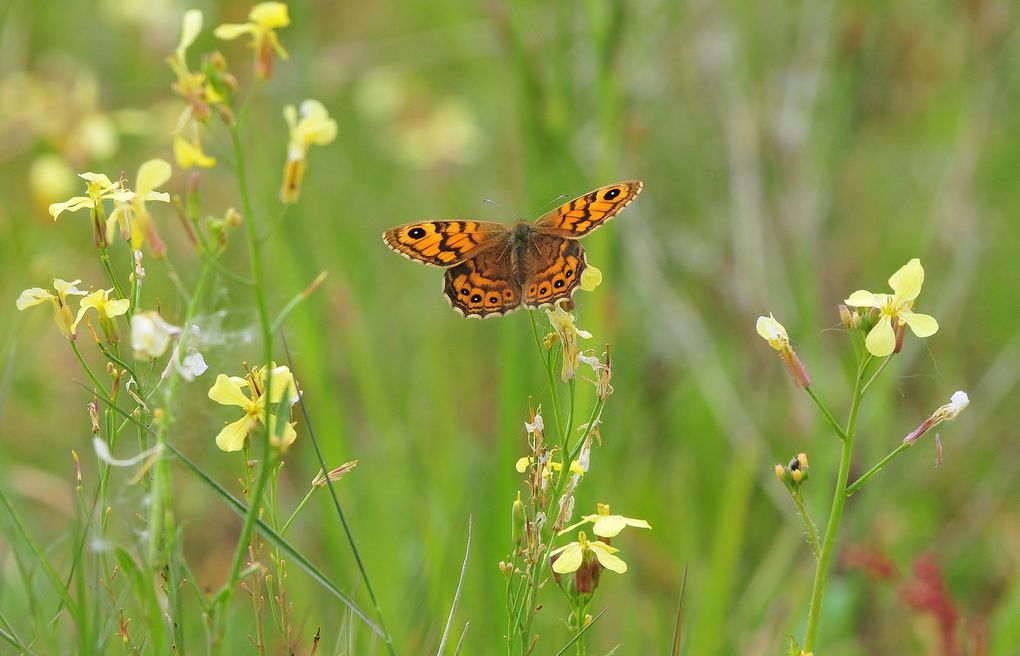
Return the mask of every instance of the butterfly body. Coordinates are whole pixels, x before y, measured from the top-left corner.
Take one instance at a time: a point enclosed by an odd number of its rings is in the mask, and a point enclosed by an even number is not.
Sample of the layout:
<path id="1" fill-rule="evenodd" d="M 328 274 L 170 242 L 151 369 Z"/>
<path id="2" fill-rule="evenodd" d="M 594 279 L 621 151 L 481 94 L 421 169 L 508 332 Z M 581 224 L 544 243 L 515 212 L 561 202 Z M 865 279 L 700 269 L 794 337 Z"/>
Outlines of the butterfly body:
<path id="1" fill-rule="evenodd" d="M 469 318 L 500 316 L 521 307 L 538 308 L 571 297 L 580 284 L 581 276 L 587 265 L 585 252 L 577 240 L 598 228 L 625 207 L 642 189 L 641 181 L 629 181 L 603 187 L 575 199 L 544 215 L 533 223 L 522 221 L 510 226 L 488 221 L 425 221 L 406 224 L 386 231 L 383 235 L 384 242 L 393 250 L 408 258 L 428 265 L 447 268 L 444 278 L 444 293 L 454 310 Z"/>

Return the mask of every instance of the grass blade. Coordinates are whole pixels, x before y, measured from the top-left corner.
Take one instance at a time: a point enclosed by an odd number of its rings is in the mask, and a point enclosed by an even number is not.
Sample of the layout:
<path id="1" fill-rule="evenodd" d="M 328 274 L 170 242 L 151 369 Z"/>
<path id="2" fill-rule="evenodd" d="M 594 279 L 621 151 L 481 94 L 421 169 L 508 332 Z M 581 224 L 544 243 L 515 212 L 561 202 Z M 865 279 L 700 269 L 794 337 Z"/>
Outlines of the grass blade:
<path id="1" fill-rule="evenodd" d="M 686 591 L 686 586 L 688 570 L 685 565 L 683 574 L 677 610 L 672 643 L 671 656 L 679 656 L 683 638 L 683 614 Z"/>
<path id="2" fill-rule="evenodd" d="M 257 530 L 310 576 L 349 608 L 377 635 L 385 641 L 389 641 L 388 637 L 379 626 L 372 622 L 356 603 L 345 594 L 320 570 L 306 557 L 261 519 L 256 517 L 255 522 Z M 190 470 L 212 489 L 223 501 L 243 518 L 247 512 L 247 507 L 238 500 L 175 447 L 168 444 L 168 449 Z"/>
<path id="3" fill-rule="evenodd" d="M 58 593 L 77 623 L 79 616 L 79 609 L 50 561 L 40 546 L 29 533 L 14 509 L 2 488 L 0 488 L 0 499 L 13 523 L 16 531 L 29 546 L 40 565 L 44 574 Z"/>
<path id="4" fill-rule="evenodd" d="M 441 656 L 443 654 L 448 636 L 453 623 L 454 617 L 459 600 L 467 568 L 471 546 L 472 528 L 472 519 L 469 514 L 467 543 L 459 579 L 452 605 L 439 647 L 437 651 L 437 656 Z M 461 639 L 463 641 L 463 633 Z"/>

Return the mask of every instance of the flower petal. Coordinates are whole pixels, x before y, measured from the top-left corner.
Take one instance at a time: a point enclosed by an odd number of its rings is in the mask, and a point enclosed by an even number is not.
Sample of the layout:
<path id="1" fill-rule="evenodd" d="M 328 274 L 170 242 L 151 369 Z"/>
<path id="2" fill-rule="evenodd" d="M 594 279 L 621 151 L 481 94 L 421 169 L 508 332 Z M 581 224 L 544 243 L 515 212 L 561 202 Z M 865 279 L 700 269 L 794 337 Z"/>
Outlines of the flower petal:
<path id="1" fill-rule="evenodd" d="M 156 158 L 145 162 L 139 168 L 135 184 L 137 194 L 147 200 L 151 199 L 145 198 L 149 193 L 169 180 L 172 174 L 172 169 L 170 164 L 164 160 Z"/>
<path id="2" fill-rule="evenodd" d="M 627 564 L 621 559 L 613 554 L 617 550 L 599 541 L 594 541 L 589 543 L 589 548 L 595 555 L 601 565 L 607 569 L 622 574 L 626 572 L 628 568 Z"/>
<path id="3" fill-rule="evenodd" d="M 531 458 L 526 456 L 518 459 L 515 465 L 515 468 L 518 473 L 522 473 L 526 472 L 531 463 Z"/>
<path id="4" fill-rule="evenodd" d="M 63 202 L 50 204 L 48 208 L 49 214 L 56 220 L 60 214 L 66 211 L 71 212 L 77 211 L 86 207 L 89 207 L 93 204 L 91 198 L 84 196 L 77 196 Z"/>
<path id="5" fill-rule="evenodd" d="M 913 258 L 890 277 L 889 284 L 894 292 L 894 306 L 898 307 L 903 303 L 913 301 L 919 295 L 924 279 L 924 270 L 918 258 Z"/>
<path id="6" fill-rule="evenodd" d="M 577 542 L 572 542 L 559 550 L 559 556 L 552 565 L 553 571 L 560 574 L 570 573 L 575 571 L 581 566 L 583 559 L 583 550 Z"/>
<path id="7" fill-rule="evenodd" d="M 868 351 L 873 355 L 877 357 L 884 357 L 889 355 L 894 351 L 896 342 L 896 337 L 891 324 L 891 320 L 889 316 L 883 315 L 879 321 L 872 329 L 866 338 L 866 346 Z"/>
<path id="8" fill-rule="evenodd" d="M 108 317 L 120 316 L 126 314 L 130 306 L 130 301 L 126 299 L 118 299 L 114 300 L 111 300 L 104 303 L 104 314 Z"/>
<path id="9" fill-rule="evenodd" d="M 285 27 L 290 24 L 287 5 L 282 2 L 273 2 L 261 2 L 250 10 L 249 17 L 252 21 L 264 28 L 272 28 Z"/>
<path id="10" fill-rule="evenodd" d="M 580 289 L 589 292 L 594 291 L 601 283 L 603 279 L 603 274 L 598 268 L 592 265 L 588 265 L 581 274 Z"/>
<path id="11" fill-rule="evenodd" d="M 938 331 L 938 325 L 936 319 L 929 315 L 904 311 L 899 313 L 899 317 L 908 325 L 916 336 L 922 338 L 928 337 L 934 334 Z"/>
<path id="12" fill-rule="evenodd" d="M 185 12 L 182 22 L 182 28 L 180 40 L 176 51 L 182 55 L 195 41 L 202 29 L 203 17 L 202 11 L 195 9 Z"/>
<path id="13" fill-rule="evenodd" d="M 245 396 L 237 382 L 224 374 L 219 374 L 213 386 L 208 393 L 208 397 L 212 400 L 224 405 L 229 405 L 247 408 L 251 405 L 251 401 Z"/>
<path id="14" fill-rule="evenodd" d="M 29 307 L 43 303 L 49 300 L 53 297 L 52 293 L 48 290 L 40 288 L 30 288 L 23 291 L 17 299 L 16 304 L 18 310 L 23 310 Z"/>
<path id="15" fill-rule="evenodd" d="M 844 301 L 846 305 L 854 307 L 866 307 L 881 308 L 885 300 L 888 295 L 881 294 L 877 294 L 864 290 L 857 290 Z"/>
<path id="16" fill-rule="evenodd" d="M 607 516 L 598 516 L 594 523 L 592 530 L 594 534 L 603 537 L 613 537 L 619 534 L 626 526 L 625 518 L 619 515 L 609 515 Z"/>
<path id="17" fill-rule="evenodd" d="M 225 426 L 216 437 L 215 440 L 217 447 L 226 452 L 238 451 L 242 449 L 250 431 L 252 422 L 247 415 L 240 419 Z"/>
<path id="18" fill-rule="evenodd" d="M 215 28 L 214 35 L 218 38 L 224 40 L 232 40 L 244 34 L 254 32 L 252 24 L 245 24 L 222 24 Z"/>

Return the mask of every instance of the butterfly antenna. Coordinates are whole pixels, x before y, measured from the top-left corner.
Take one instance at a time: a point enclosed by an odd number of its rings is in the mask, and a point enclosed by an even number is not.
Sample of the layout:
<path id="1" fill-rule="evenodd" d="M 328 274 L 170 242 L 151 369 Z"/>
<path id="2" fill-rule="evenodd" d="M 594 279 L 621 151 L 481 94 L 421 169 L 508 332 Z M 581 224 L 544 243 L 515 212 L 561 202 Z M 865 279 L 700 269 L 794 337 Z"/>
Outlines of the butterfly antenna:
<path id="1" fill-rule="evenodd" d="M 570 197 L 566 194 L 561 194 L 548 202 L 540 209 L 545 210 L 558 203 Z"/>
<path id="2" fill-rule="evenodd" d="M 491 199 L 483 198 L 482 202 L 499 208 L 504 215 L 510 215 L 511 213 L 509 210 L 497 202 Z M 516 217 L 510 216 L 509 218 L 512 220 Z"/>

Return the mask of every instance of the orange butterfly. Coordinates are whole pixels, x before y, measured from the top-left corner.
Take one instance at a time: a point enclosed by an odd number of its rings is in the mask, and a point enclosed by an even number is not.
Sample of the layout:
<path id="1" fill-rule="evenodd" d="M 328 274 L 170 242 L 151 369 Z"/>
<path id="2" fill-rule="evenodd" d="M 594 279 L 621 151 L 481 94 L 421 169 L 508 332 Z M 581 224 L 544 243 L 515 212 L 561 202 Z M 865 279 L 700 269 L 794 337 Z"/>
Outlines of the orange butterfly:
<path id="1" fill-rule="evenodd" d="M 433 266 L 447 268 L 444 278 L 444 293 L 454 310 L 469 318 L 500 316 L 524 306 L 530 309 L 542 307 L 572 296 L 587 265 L 584 250 L 577 240 L 602 226 L 631 202 L 640 192 L 643 186 L 641 181 L 626 181 L 596 189 L 545 214 L 532 223 L 522 221 L 512 226 L 484 221 L 439 220 L 410 223 L 387 230 L 383 235 L 384 242 L 393 250 L 408 258 Z"/>

